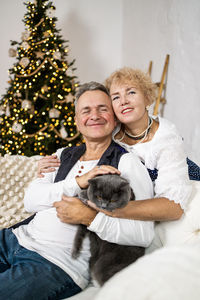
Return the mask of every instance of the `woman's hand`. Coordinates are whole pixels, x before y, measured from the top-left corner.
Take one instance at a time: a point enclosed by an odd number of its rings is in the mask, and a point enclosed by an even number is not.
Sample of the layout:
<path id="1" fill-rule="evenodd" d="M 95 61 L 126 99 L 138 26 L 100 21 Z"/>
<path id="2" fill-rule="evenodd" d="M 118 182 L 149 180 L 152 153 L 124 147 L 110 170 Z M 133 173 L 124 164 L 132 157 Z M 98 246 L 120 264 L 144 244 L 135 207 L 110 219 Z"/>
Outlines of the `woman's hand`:
<path id="1" fill-rule="evenodd" d="M 79 176 L 76 177 L 76 180 L 79 186 L 83 189 L 87 188 L 89 184 L 88 181 L 89 180 L 99 175 L 108 174 L 119 174 L 120 176 L 120 171 L 117 169 L 111 166 L 107 165 L 102 165 L 100 166 L 96 166 L 91 170 L 83 175 Z"/>
<path id="2" fill-rule="evenodd" d="M 38 161 L 38 166 L 37 175 L 40 179 L 41 178 L 45 176 L 41 173 L 46 173 L 55 171 L 55 168 L 60 166 L 60 161 L 55 154 L 50 156 L 46 156 Z"/>
<path id="3" fill-rule="evenodd" d="M 61 222 L 72 224 L 85 224 L 83 225 L 89 226 L 95 217 L 97 213 L 95 210 L 87 206 L 81 202 L 81 200 L 75 197 L 70 197 L 63 195 L 62 200 L 57 202 L 53 202 L 55 203 L 53 204 L 56 209 L 58 218 L 59 218 Z"/>

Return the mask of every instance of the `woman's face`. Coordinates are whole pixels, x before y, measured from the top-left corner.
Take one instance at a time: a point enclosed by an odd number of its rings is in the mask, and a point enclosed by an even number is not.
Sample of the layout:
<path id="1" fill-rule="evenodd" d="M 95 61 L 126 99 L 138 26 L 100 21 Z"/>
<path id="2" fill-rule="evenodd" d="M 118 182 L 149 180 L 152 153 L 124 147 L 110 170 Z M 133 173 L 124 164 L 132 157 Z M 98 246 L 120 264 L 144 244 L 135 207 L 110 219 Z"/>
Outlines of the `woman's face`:
<path id="1" fill-rule="evenodd" d="M 139 121 L 147 114 L 146 107 L 147 104 L 144 96 L 142 92 L 132 84 L 131 83 L 121 84 L 121 85 L 113 83 L 110 88 L 110 93 L 112 101 L 113 108 L 116 116 L 121 123 L 127 124 Z"/>

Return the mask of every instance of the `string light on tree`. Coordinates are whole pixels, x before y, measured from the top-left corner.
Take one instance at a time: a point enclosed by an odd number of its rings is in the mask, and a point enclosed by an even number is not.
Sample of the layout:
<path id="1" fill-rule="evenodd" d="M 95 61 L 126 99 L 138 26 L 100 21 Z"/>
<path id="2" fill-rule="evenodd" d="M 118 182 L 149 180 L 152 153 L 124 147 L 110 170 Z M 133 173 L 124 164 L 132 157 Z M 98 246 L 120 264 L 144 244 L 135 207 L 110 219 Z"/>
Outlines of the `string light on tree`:
<path id="1" fill-rule="evenodd" d="M 58 147 L 77 145 L 82 141 L 80 135 L 77 131 L 74 119 L 74 106 L 73 102 L 76 89 L 78 85 L 74 71 L 74 61 L 68 61 L 69 48 L 56 26 L 55 7 L 51 1 L 47 0 L 35 0 L 33 1 L 26 1 L 25 5 L 27 10 L 24 17 L 25 29 L 21 35 L 21 42 L 11 41 L 11 46 L 9 50 L 9 56 L 15 58 L 16 62 L 9 70 L 9 87 L 0 102 L 0 154 L 11 154 L 34 155 L 38 154 L 42 155 L 54 153 Z"/>

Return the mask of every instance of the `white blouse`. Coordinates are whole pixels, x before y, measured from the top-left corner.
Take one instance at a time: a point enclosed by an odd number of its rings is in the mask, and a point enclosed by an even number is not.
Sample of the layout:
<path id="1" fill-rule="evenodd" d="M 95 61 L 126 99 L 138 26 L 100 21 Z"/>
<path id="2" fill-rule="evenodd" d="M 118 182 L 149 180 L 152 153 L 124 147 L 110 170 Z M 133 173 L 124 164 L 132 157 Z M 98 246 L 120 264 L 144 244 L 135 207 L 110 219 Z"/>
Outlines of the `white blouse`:
<path id="1" fill-rule="evenodd" d="M 144 143 L 139 143 L 131 146 L 119 141 L 115 138 L 116 133 L 120 131 L 120 127 L 116 128 L 113 134 L 113 140 L 125 148 L 128 152 L 132 152 L 138 156 L 148 169 L 152 170 L 157 169 L 158 171 L 158 176 L 154 184 L 155 198 L 164 197 L 174 201 L 175 203 L 179 203 L 183 209 L 185 209 L 192 191 L 192 187 L 188 175 L 188 167 L 186 161 L 186 155 L 183 146 L 183 141 L 174 124 L 164 118 L 158 117 L 159 127 L 151 141 Z"/>

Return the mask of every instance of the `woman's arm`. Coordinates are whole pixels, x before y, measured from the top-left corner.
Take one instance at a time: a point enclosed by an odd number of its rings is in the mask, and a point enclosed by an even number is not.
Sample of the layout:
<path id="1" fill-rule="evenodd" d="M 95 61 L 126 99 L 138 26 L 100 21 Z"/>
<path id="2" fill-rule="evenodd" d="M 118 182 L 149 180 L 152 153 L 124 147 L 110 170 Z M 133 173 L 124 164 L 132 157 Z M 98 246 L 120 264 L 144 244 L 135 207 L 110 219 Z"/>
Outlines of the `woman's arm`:
<path id="1" fill-rule="evenodd" d="M 94 205 L 94 204 L 89 201 L 88 204 L 89 206 L 97 211 L 100 211 L 110 216 L 117 218 L 123 218 L 139 220 L 150 221 L 169 221 L 176 220 L 180 218 L 184 212 L 180 205 L 173 202 L 166 198 L 153 198 L 144 200 L 136 201 L 131 201 L 124 207 L 120 209 L 116 209 L 112 212 L 104 211 L 106 210 L 101 210 Z"/>
<path id="2" fill-rule="evenodd" d="M 182 139 L 173 128 L 173 132 L 169 132 L 168 135 L 164 135 L 159 141 L 160 143 L 154 146 L 155 147 L 154 151 L 157 155 L 156 158 L 156 167 L 158 171 L 158 175 L 154 185 L 155 197 L 164 201 L 160 203 L 162 209 L 161 212 L 161 217 L 167 215 L 169 220 L 175 219 L 181 216 L 181 208 L 183 213 L 185 208 L 186 208 L 192 192 L 192 187 L 191 182 L 189 179 L 187 162 L 186 161 L 186 156 L 183 147 L 183 143 Z M 167 210 L 164 212 L 163 210 Z M 156 198 L 155 201 L 156 204 Z"/>
<path id="3" fill-rule="evenodd" d="M 62 222 L 73 224 L 83 224 L 87 226 L 89 230 L 94 232 L 102 239 L 111 242 L 124 245 L 135 245 L 144 247 L 148 247 L 152 241 L 154 236 L 154 224 L 153 222 L 133 220 L 124 219 L 116 218 L 111 217 L 101 212 L 97 213 L 97 211 L 87 206 L 81 202 L 78 198 L 72 197 L 63 196 L 61 201 L 54 203 L 57 211 L 57 215 Z"/>

